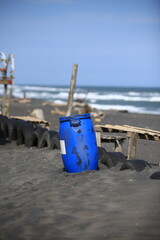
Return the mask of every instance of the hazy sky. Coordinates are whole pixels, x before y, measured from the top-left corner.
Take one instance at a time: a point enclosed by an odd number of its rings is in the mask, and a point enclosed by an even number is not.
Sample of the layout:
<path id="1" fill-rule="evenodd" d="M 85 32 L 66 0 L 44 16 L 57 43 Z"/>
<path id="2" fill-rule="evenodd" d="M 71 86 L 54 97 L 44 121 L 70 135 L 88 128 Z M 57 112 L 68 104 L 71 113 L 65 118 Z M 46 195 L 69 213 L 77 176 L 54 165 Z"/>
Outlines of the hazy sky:
<path id="1" fill-rule="evenodd" d="M 78 66 L 77 85 L 94 85 L 117 86 L 151 86 L 160 87 L 160 0 L 0 0 L 0 50 L 6 54 L 13 53 L 15 58 L 16 75 L 15 84 L 37 84 L 60 85 L 68 85 L 70 82 L 72 66 L 76 62 Z"/>

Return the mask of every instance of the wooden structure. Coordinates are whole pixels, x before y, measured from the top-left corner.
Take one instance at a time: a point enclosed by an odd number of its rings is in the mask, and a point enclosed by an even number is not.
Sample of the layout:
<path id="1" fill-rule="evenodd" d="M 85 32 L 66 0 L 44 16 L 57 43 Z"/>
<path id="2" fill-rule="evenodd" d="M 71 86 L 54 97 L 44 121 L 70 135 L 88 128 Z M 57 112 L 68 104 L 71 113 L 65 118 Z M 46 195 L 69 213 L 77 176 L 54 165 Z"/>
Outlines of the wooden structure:
<path id="1" fill-rule="evenodd" d="M 31 123 L 36 126 L 41 126 L 47 128 L 49 128 L 50 125 L 48 121 L 43 120 L 35 118 L 28 116 L 11 116 L 10 118 L 19 120 L 23 120 L 27 122 Z"/>
<path id="2" fill-rule="evenodd" d="M 95 125 L 96 134 L 97 138 L 97 142 L 98 146 L 100 146 L 102 141 L 103 141 L 103 135 L 105 135 L 107 139 L 108 136 L 106 135 L 109 133 L 124 133 L 128 138 L 129 143 L 128 146 L 128 160 L 135 159 L 136 157 L 137 140 L 140 139 L 151 140 L 160 142 L 160 131 L 153 130 L 149 129 L 141 128 L 133 126 L 125 125 L 113 125 L 108 124 L 104 125 Z M 118 141 L 118 137 L 117 140 L 115 135 L 115 137 L 115 141 Z M 121 146 L 122 146 L 121 142 L 120 145 Z"/>
<path id="3" fill-rule="evenodd" d="M 0 84 L 3 84 L 4 86 L 3 98 L 2 109 L 2 114 L 8 116 L 9 114 L 9 107 L 12 95 L 12 88 L 14 81 L 14 59 L 12 54 L 9 55 L 8 59 L 6 59 L 5 55 L 1 51 L 0 56 L 0 60 L 3 64 L 3 67 L 1 68 L 0 69 L 1 74 L 0 79 Z M 7 76 L 7 72 L 9 63 L 11 64 L 10 76 Z M 8 86 L 9 85 L 11 85 L 11 90 L 9 94 L 7 94 Z M 8 95 L 10 96 L 7 96 Z"/>
<path id="4" fill-rule="evenodd" d="M 116 152 L 122 152 L 122 146 L 126 138 L 122 136 L 116 136 L 114 135 L 110 136 L 112 135 L 107 135 L 101 132 L 98 131 L 96 132 L 97 144 L 100 148 L 101 146 L 101 144 L 104 143 L 114 143 L 115 151 Z"/>

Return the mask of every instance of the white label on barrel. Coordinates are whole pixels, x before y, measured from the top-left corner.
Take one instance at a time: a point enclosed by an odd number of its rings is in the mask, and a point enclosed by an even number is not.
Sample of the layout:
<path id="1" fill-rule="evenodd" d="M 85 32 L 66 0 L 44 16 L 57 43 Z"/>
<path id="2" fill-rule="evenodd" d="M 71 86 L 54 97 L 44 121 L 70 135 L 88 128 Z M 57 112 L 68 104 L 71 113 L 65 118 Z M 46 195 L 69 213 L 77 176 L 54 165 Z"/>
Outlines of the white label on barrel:
<path id="1" fill-rule="evenodd" d="M 65 141 L 64 140 L 60 140 L 60 141 L 61 154 L 66 154 L 66 152 Z"/>

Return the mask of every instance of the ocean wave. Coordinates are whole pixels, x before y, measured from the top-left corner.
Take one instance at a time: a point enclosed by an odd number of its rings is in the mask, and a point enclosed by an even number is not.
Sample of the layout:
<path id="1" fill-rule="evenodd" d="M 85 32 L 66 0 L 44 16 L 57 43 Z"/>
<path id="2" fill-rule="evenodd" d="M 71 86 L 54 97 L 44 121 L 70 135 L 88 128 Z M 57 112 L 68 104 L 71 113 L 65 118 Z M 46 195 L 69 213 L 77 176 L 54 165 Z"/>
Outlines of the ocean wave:
<path id="1" fill-rule="evenodd" d="M 108 101 L 113 100 L 117 101 L 117 100 L 137 102 L 137 101 L 142 102 L 142 101 L 147 102 L 160 102 L 160 93 L 158 92 L 138 92 L 134 91 L 118 92 L 111 91 L 113 92 L 102 91 L 103 89 L 99 90 L 93 89 L 88 90 L 84 88 L 77 88 L 75 91 L 74 98 L 85 99 L 89 101 L 89 102 L 102 101 Z M 58 87 L 38 86 L 32 86 L 24 85 L 26 86 L 16 85 L 14 88 L 14 95 L 17 97 L 22 97 L 25 93 L 26 97 L 33 98 L 45 98 L 54 99 L 59 98 L 66 99 L 68 98 L 69 88 L 67 87 Z"/>
<path id="2" fill-rule="evenodd" d="M 56 100 L 53 102 L 56 104 L 63 104 L 61 105 L 65 104 L 66 106 L 67 102 L 68 101 Z"/>
<path id="3" fill-rule="evenodd" d="M 107 110 L 111 109 L 124 111 L 126 110 L 130 112 L 144 111 L 145 109 L 141 107 L 142 108 L 128 105 L 121 106 L 123 105 L 109 105 L 103 104 L 105 105 L 99 104 L 91 104 L 90 103 L 91 107 L 103 110 Z"/>
<path id="4" fill-rule="evenodd" d="M 158 96 L 142 97 L 144 96 L 137 97 L 133 96 L 135 97 L 119 94 L 110 94 L 102 95 L 95 93 L 89 93 L 86 98 L 86 99 L 101 100 L 114 100 L 131 101 L 144 101 L 149 102 L 147 101 L 156 102 L 160 102 L 160 95 Z"/>
<path id="5" fill-rule="evenodd" d="M 63 92 L 61 93 L 56 94 L 43 92 L 39 93 L 31 92 L 27 92 L 26 95 L 27 98 L 39 98 L 46 99 L 50 100 L 48 99 L 54 99 L 52 100 L 57 99 L 67 99 L 68 97 L 68 93 Z"/>
<path id="6" fill-rule="evenodd" d="M 92 108 L 94 108 L 102 110 L 113 110 L 122 111 L 126 111 L 134 113 L 145 113 L 156 114 L 160 114 L 160 108 L 155 111 L 153 110 L 148 110 L 147 108 L 143 107 L 138 107 L 131 105 L 133 106 L 129 105 L 123 105 L 125 106 L 119 105 L 108 105 L 104 104 L 106 105 L 96 104 L 90 104 Z"/>
<path id="7" fill-rule="evenodd" d="M 148 97 L 156 96 L 160 96 L 160 93 L 156 92 L 154 92 L 150 91 L 152 92 L 128 92 L 126 93 L 130 96 L 135 96 Z"/>

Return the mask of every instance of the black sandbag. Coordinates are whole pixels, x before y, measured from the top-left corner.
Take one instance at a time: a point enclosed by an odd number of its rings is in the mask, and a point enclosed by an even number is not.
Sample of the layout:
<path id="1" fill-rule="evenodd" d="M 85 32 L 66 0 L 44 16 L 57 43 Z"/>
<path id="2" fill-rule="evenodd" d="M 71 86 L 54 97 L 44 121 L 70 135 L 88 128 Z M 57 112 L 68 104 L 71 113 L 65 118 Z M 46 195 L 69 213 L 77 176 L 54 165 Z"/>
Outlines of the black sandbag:
<path id="1" fill-rule="evenodd" d="M 128 160 L 124 161 L 122 165 L 121 166 L 120 171 L 127 170 L 127 169 L 134 170 L 138 171 L 139 172 L 143 170 L 147 167 L 152 168 L 151 166 L 147 161 L 139 159 L 134 159 L 136 160 Z"/>
<path id="2" fill-rule="evenodd" d="M 24 144 L 26 145 L 26 142 L 29 131 L 29 125 L 31 124 L 23 120 L 15 120 L 17 121 L 16 126 L 17 144 L 18 146 Z"/>
<path id="3" fill-rule="evenodd" d="M 154 172 L 150 177 L 152 179 L 160 179 L 160 171 L 156 171 L 158 172 Z"/>
<path id="4" fill-rule="evenodd" d="M 109 157 L 108 156 L 106 150 L 102 147 L 98 147 L 98 155 L 99 163 L 104 165 L 108 168 L 110 168 L 114 166 L 113 163 L 112 159 Z"/>
<path id="5" fill-rule="evenodd" d="M 102 147 L 98 147 L 98 150 L 99 162 L 105 165 L 109 168 L 111 168 L 115 166 L 120 163 L 124 162 L 126 159 L 125 155 L 123 153 L 119 152 L 106 152 L 106 150 Z"/>
<path id="6" fill-rule="evenodd" d="M 43 133 L 41 138 L 39 142 L 39 148 L 43 148 L 48 147 L 49 149 L 51 144 L 50 140 L 50 136 L 48 130 L 45 130 L 47 131 L 43 131 L 45 132 Z"/>
<path id="7" fill-rule="evenodd" d="M 58 132 L 51 130 L 53 131 L 49 131 L 51 144 L 50 145 L 50 149 L 60 149 L 60 145 L 59 134 Z"/>
<path id="8" fill-rule="evenodd" d="M 41 139 L 44 133 L 44 132 L 49 131 L 45 128 L 43 128 L 39 126 L 34 129 L 32 139 L 31 137 L 30 142 L 29 144 L 31 148 L 31 146 L 34 147 L 42 148 L 42 144 Z"/>

